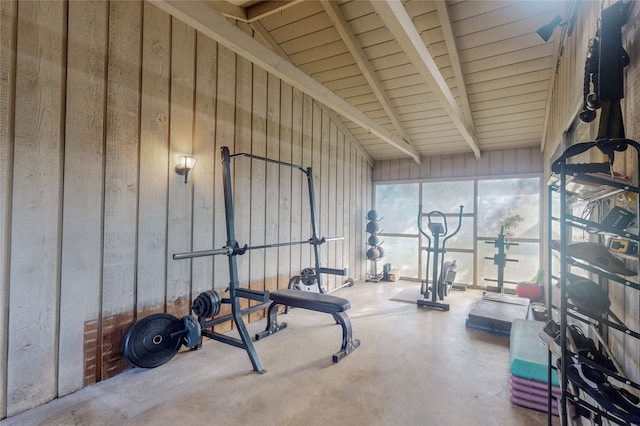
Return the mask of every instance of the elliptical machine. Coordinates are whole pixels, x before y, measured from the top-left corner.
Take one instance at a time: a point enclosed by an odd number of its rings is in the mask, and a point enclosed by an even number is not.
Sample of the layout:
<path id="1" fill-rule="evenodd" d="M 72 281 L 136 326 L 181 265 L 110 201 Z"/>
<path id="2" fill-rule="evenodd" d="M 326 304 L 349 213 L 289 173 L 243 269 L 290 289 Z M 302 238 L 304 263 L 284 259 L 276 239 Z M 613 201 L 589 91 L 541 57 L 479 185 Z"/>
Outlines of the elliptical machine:
<path id="1" fill-rule="evenodd" d="M 418 306 L 435 308 L 449 311 L 449 304 L 438 302 L 438 298 L 441 302 L 447 296 L 455 278 L 455 271 L 456 265 L 455 260 L 445 262 L 444 258 L 446 242 L 458 233 L 461 227 L 463 211 L 463 207 L 461 204 L 459 212 L 457 229 L 449 235 L 448 230 L 446 215 L 440 211 L 435 210 L 427 213 L 428 227 L 433 237 L 433 247 L 431 237 L 422 229 L 422 204 L 419 208 L 417 224 L 420 232 L 427 240 L 427 257 L 425 278 L 422 282 L 421 291 L 423 298 L 417 300 Z M 431 253 L 433 253 L 433 267 L 432 284 L 429 288 L 429 264 L 431 260 Z M 434 216 L 439 216 L 442 221 L 434 221 Z M 442 236 L 442 243 L 440 246 L 440 240 Z"/>

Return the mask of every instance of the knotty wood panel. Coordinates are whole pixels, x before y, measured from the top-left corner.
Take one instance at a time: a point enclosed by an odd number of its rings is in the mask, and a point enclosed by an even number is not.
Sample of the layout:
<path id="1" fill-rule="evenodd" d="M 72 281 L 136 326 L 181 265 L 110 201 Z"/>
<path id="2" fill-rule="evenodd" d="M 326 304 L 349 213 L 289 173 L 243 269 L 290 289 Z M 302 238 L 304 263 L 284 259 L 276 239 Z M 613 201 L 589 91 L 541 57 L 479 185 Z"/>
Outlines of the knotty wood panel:
<path id="1" fill-rule="evenodd" d="M 235 106 L 236 110 L 235 127 L 235 150 L 239 153 L 251 153 L 252 91 L 252 79 L 253 65 L 243 58 L 237 58 L 236 67 L 236 83 Z M 248 244 L 250 237 L 251 211 L 251 168 L 249 162 L 245 160 L 237 160 L 233 167 L 234 185 L 234 202 L 238 207 L 235 212 L 235 218 L 239 225 L 236 230 L 236 239 L 240 245 Z M 250 281 L 250 264 L 252 253 L 248 251 L 245 255 L 237 257 L 239 283 L 246 287 Z M 249 304 L 248 300 L 241 300 L 241 305 L 244 309 Z"/>
<path id="2" fill-rule="evenodd" d="M 350 245 L 350 260 L 349 269 L 353 275 L 360 277 L 356 259 L 357 254 L 357 232 L 362 223 L 359 219 L 361 211 L 358 211 L 357 188 L 356 175 L 357 177 L 357 155 L 354 147 L 351 147 L 350 154 L 351 159 L 350 164 L 350 213 L 352 218 L 350 234 L 351 238 Z"/>
<path id="3" fill-rule="evenodd" d="M 361 254 L 357 259 L 357 266 L 358 276 L 366 275 L 366 263 L 364 255 L 366 252 L 366 244 L 367 234 L 365 233 L 366 219 L 365 220 L 367 212 L 372 208 L 371 199 L 371 169 L 366 164 L 363 158 L 359 158 L 358 162 L 360 175 L 360 184 L 368 188 L 362 195 L 362 197 L 358 217 L 360 223 L 356 231 L 356 240 L 357 244 L 356 251 L 356 255 Z"/>
<path id="4" fill-rule="evenodd" d="M 314 45 L 314 40 L 322 39 L 325 44 L 341 40 L 339 35 L 333 27 L 330 27 L 310 34 L 307 34 L 291 40 L 281 43 L 280 47 L 285 51 L 288 56 L 307 50 L 309 47 Z M 315 2 L 303 2 L 303 4 L 313 3 Z"/>
<path id="5" fill-rule="evenodd" d="M 345 216 L 345 165 L 344 161 L 345 141 L 345 135 L 338 131 L 337 135 L 336 152 L 335 179 L 336 188 L 335 197 L 336 202 L 335 206 L 336 218 L 335 228 L 336 230 L 334 235 L 349 238 L 348 231 L 345 230 L 346 226 Z M 340 268 L 345 268 L 344 254 L 345 240 L 334 242 L 335 260 L 335 264 L 331 267 Z M 342 284 L 346 278 L 338 276 L 336 279 L 336 285 L 338 286 Z"/>
<path id="6" fill-rule="evenodd" d="M 342 54 L 348 51 L 347 47 L 341 40 L 317 46 L 290 56 L 293 63 L 300 65 L 306 64 L 314 61 L 321 57 L 328 57 Z"/>
<path id="7" fill-rule="evenodd" d="M 535 86 L 545 79 L 548 74 L 547 70 L 538 70 L 530 73 L 526 73 L 522 75 L 516 75 L 493 81 L 485 81 L 480 83 L 467 85 L 467 90 L 470 100 L 473 95 L 489 91 L 490 94 L 494 90 L 499 90 L 506 87 L 514 87 L 526 85 L 530 85 Z"/>
<path id="8" fill-rule="evenodd" d="M 551 3 L 545 3 L 521 1 L 519 2 L 510 2 L 507 6 L 490 12 L 465 18 L 464 20 L 455 22 L 456 35 L 463 36 L 474 35 L 481 38 L 479 42 L 485 43 L 488 40 L 495 38 L 498 31 L 502 31 L 506 33 L 507 37 L 500 37 L 500 39 L 507 39 L 515 35 L 519 35 L 518 26 L 530 19 L 535 20 L 536 24 L 532 27 L 537 28 L 547 23 L 548 14 L 556 11 L 557 6 Z M 487 30 L 487 22 L 508 22 L 508 24 Z M 484 39 L 477 34 L 485 31 Z"/>
<path id="9" fill-rule="evenodd" d="M 195 31 L 177 19 L 172 18 L 171 90 L 169 156 L 170 164 L 177 164 L 181 155 L 193 156 L 194 91 L 195 83 Z M 187 184 L 174 173 L 168 184 L 169 192 L 167 246 L 172 254 L 192 250 L 193 244 L 192 240 L 193 226 L 192 219 L 193 175 Z M 191 295 L 191 262 L 170 260 L 167 265 L 167 312 L 179 317 L 188 314 Z"/>
<path id="10" fill-rule="evenodd" d="M 104 146 L 105 71 L 106 53 L 105 39 L 107 34 L 108 12 L 108 2 L 70 2 L 68 11 L 69 21 L 68 27 L 65 140 L 64 149 L 64 166 L 65 170 L 61 246 L 61 256 L 60 323 L 66 325 L 59 330 L 59 341 L 65 343 L 59 346 L 58 395 L 65 395 L 97 380 L 99 345 L 97 330 L 90 342 L 85 342 L 85 323 L 96 320 L 100 311 L 102 201 Z"/>
<path id="11" fill-rule="evenodd" d="M 280 166 L 279 171 L 278 242 L 288 242 L 292 241 L 292 203 L 292 185 L 293 173 L 301 173 L 288 167 Z M 280 89 L 281 93 L 280 97 L 279 144 L 279 160 L 286 163 L 291 163 L 292 149 L 292 118 L 293 98 L 292 88 L 289 84 L 281 83 Z M 291 264 L 291 247 L 287 246 L 277 248 L 278 261 L 277 268 L 277 288 L 287 288 L 292 269 Z"/>
<path id="12" fill-rule="evenodd" d="M 59 273 L 62 171 L 62 136 L 61 119 L 63 115 L 65 63 L 64 48 L 64 20 L 66 5 L 60 2 L 24 2 L 18 9 L 18 22 L 30 23 L 17 28 L 16 84 L 13 170 L 12 187 L 9 278 L 9 305 L 6 406 L 8 416 L 52 399 L 56 394 L 56 372 L 58 360 L 57 317 L 59 290 Z"/>
<path id="13" fill-rule="evenodd" d="M 328 147 L 329 151 L 328 162 L 328 184 L 326 190 L 328 201 L 328 227 L 321 234 L 326 237 L 332 237 L 337 236 L 336 228 L 337 212 L 336 207 L 338 195 L 336 187 L 337 161 L 337 128 L 334 123 L 330 123 L 329 128 L 329 134 Z M 324 264 L 329 267 L 336 267 L 336 257 L 337 241 L 327 243 L 327 250 L 328 254 Z M 336 287 L 336 275 L 327 275 L 326 280 L 326 289 L 329 290 Z"/>
<path id="14" fill-rule="evenodd" d="M 275 14 L 273 14 L 262 19 L 260 21 L 265 27 L 270 30 L 282 27 L 281 21 L 285 18 L 284 21 L 298 21 L 320 12 L 323 10 L 322 5 L 318 2 L 303 2 L 297 7 L 292 7 L 286 8 Z"/>
<path id="15" fill-rule="evenodd" d="M 0 313 L 0 418 L 6 418 L 7 353 L 9 302 L 9 283 L 8 279 L 9 267 L 9 224 L 11 208 L 11 179 L 13 156 L 15 81 L 16 62 L 15 60 L 17 21 L 17 2 L 0 2 L 0 9 L 0 81 Z"/>
<path id="16" fill-rule="evenodd" d="M 220 156 L 222 146 L 229 147 L 231 154 L 235 152 L 234 136 L 235 132 L 234 114 L 236 73 L 236 57 L 229 49 L 218 45 L 216 93 L 215 140 L 215 150 L 218 160 L 214 162 L 214 222 L 214 241 L 213 246 L 217 248 L 225 246 L 227 241 L 225 211 L 224 196 Z M 228 265 L 228 259 L 224 256 L 213 256 L 214 268 L 213 285 L 220 293 L 228 287 L 230 279 Z M 231 323 L 217 325 L 213 328 L 220 333 L 231 329 Z M 230 312 L 230 307 L 227 303 L 221 307 L 220 314 L 224 315 Z M 231 163 L 232 170 L 240 166 L 236 160 Z M 245 84 L 251 84 L 247 80 Z"/>
<path id="17" fill-rule="evenodd" d="M 144 3 L 144 17 L 142 63 L 143 70 L 142 79 L 140 135 L 140 169 L 138 210 L 137 287 L 137 298 L 136 309 L 138 317 L 165 311 L 167 254 L 166 250 L 167 204 L 168 200 L 167 185 L 169 177 L 176 179 L 175 174 L 169 175 L 169 104 L 171 60 L 171 20 L 169 16 L 148 3 Z"/>
<path id="18" fill-rule="evenodd" d="M 318 178 L 319 182 L 316 200 L 318 204 L 318 212 L 319 216 L 318 225 L 318 229 L 319 237 L 329 236 L 329 214 L 330 216 L 329 195 L 330 190 L 329 183 L 330 141 L 330 125 L 328 116 L 319 107 L 321 120 L 319 152 L 313 156 L 320 160 L 320 167 L 316 169 L 319 173 Z M 321 259 L 322 265 L 327 265 L 329 248 L 327 243 L 320 246 Z M 331 280 L 331 276 L 324 275 L 323 279 L 326 289 Z"/>
<path id="19" fill-rule="evenodd" d="M 322 124 L 323 116 L 321 107 L 314 102 L 312 110 L 312 135 L 311 158 L 311 164 L 313 175 L 313 181 L 315 193 L 316 221 L 318 236 L 321 236 L 323 231 L 323 200 L 322 195 L 323 187 L 322 182 L 323 174 L 321 169 L 322 165 L 322 159 L 321 157 L 323 141 L 323 132 Z M 320 260 L 326 259 L 325 246 L 320 246 L 319 251 Z M 313 249 L 311 253 L 309 266 L 313 266 L 315 261 Z M 312 227 L 309 214 L 307 219 L 309 230 L 309 235 L 311 235 Z M 324 275 L 320 280 L 324 282 Z"/>
<path id="20" fill-rule="evenodd" d="M 314 172 L 314 179 L 317 179 L 315 167 L 312 163 L 313 153 L 313 145 L 314 133 L 313 129 L 314 117 L 314 104 L 311 98 L 305 95 L 303 100 L 302 127 L 302 163 L 304 168 L 312 167 L 312 172 Z M 302 239 L 310 239 L 312 232 L 309 219 L 311 214 L 309 200 L 308 181 L 305 177 L 302 182 L 302 192 L 301 225 Z M 301 267 L 304 268 L 312 267 L 311 247 L 301 246 Z M 314 186 L 318 182 L 314 181 Z"/>
<path id="21" fill-rule="evenodd" d="M 541 173 L 543 169 L 543 157 L 538 148 L 533 147 L 508 150 L 501 150 L 484 152 L 480 160 L 476 160 L 474 156 L 467 153 L 424 157 L 420 166 L 409 165 L 398 167 L 397 160 L 391 160 L 377 161 L 372 173 L 373 181 L 391 181 L 415 179 L 437 179 L 446 178 L 491 176 L 503 174 L 518 174 Z M 415 167 L 415 172 L 408 173 L 405 169 Z"/>
<path id="22" fill-rule="evenodd" d="M 307 34 L 316 32 L 333 27 L 329 18 L 324 12 L 319 11 L 319 12 L 306 17 L 294 20 L 289 24 L 270 31 L 271 36 L 279 43 L 283 43 L 290 40 L 296 39 Z M 318 7 L 320 5 L 311 5 L 314 7 Z"/>
<path id="23" fill-rule="evenodd" d="M 306 201 L 304 197 L 306 181 L 303 174 L 292 170 L 291 181 L 291 233 L 290 235 L 291 241 L 300 241 L 306 238 L 306 234 L 302 232 L 302 223 L 303 219 L 302 214 L 303 205 Z M 297 89 L 293 88 L 292 93 L 292 123 L 291 136 L 292 140 L 291 153 L 291 164 L 303 165 L 303 130 L 302 126 L 303 118 L 303 99 L 304 95 Z M 297 245 L 291 247 L 291 265 L 290 269 L 291 275 L 298 275 L 303 267 L 301 260 L 301 256 L 302 246 Z M 304 250 L 308 250 L 305 246 Z"/>
<path id="24" fill-rule="evenodd" d="M 215 182 L 221 178 L 215 166 L 220 164 L 220 154 L 215 144 L 216 136 L 215 121 L 211 119 L 216 116 L 217 80 L 217 46 L 213 41 L 200 33 L 196 33 L 195 115 L 193 150 L 197 160 L 196 167 L 190 177 L 194 181 L 193 220 L 193 250 L 203 250 L 220 247 L 215 244 Z M 193 301 L 202 291 L 214 289 L 214 257 L 205 257 L 192 259 L 192 277 L 189 301 Z"/>
<path id="25" fill-rule="evenodd" d="M 110 2 L 107 85 L 104 216 L 102 315 L 105 320 L 102 329 L 101 377 L 107 379 L 126 368 L 126 363 L 119 357 L 121 340 L 124 332 L 133 321 L 135 298 L 135 249 L 137 229 L 137 209 L 139 130 L 141 35 L 138 29 L 142 18 L 142 4 L 131 2 Z"/>
<path id="26" fill-rule="evenodd" d="M 300 65 L 299 68 L 307 74 L 312 75 L 328 71 L 353 65 L 355 63 L 352 56 L 349 52 L 346 52 L 332 57 L 330 62 L 323 58 Z"/>
<path id="27" fill-rule="evenodd" d="M 266 213 L 266 163 L 259 160 L 251 160 L 251 201 L 250 246 L 265 245 Z M 267 93 L 268 76 L 264 70 L 254 67 L 253 77 L 252 154 L 265 158 L 267 152 Z M 255 250 L 251 252 L 250 281 L 251 288 L 257 290 L 263 290 L 265 279 L 265 250 Z M 252 321 L 263 317 L 263 312 L 257 312 L 250 315 Z"/>
<path id="28" fill-rule="evenodd" d="M 279 227 L 279 207 L 281 196 L 279 192 L 280 167 L 276 164 L 266 163 L 266 172 L 265 192 L 266 196 L 264 207 L 265 221 L 265 244 L 278 243 Z M 279 143 L 280 119 L 280 81 L 269 73 L 267 79 L 267 110 L 266 133 L 266 157 L 271 159 L 278 160 L 280 149 Z M 265 260 L 264 265 L 264 290 L 277 290 L 278 260 L 278 249 L 264 249 Z"/>

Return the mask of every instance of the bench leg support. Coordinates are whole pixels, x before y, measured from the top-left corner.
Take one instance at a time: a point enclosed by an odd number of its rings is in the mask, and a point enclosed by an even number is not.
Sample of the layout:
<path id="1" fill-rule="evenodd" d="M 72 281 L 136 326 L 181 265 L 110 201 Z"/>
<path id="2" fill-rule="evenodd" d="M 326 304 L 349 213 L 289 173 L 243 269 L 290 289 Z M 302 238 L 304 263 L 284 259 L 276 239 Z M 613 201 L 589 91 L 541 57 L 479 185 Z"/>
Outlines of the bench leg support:
<path id="1" fill-rule="evenodd" d="M 259 340 L 275 333 L 287 327 L 287 323 L 285 322 L 279 324 L 277 319 L 278 309 L 279 304 L 273 302 L 268 309 L 267 320 L 268 320 L 266 329 L 255 336 L 256 340 Z"/>
<path id="2" fill-rule="evenodd" d="M 341 325 L 343 333 L 341 350 L 333 355 L 332 359 L 335 364 L 345 357 L 361 344 L 359 339 L 353 339 L 352 334 L 352 330 L 351 323 L 349 318 L 345 312 L 339 312 L 333 314 L 334 319 Z"/>
<path id="3" fill-rule="evenodd" d="M 352 338 L 352 328 L 350 320 L 346 312 L 338 312 L 336 313 L 331 313 L 336 323 L 340 324 L 342 329 L 342 345 L 340 350 L 332 356 L 332 360 L 335 364 L 348 355 L 360 345 L 360 340 Z M 287 327 L 287 322 L 279 323 L 277 317 L 279 304 L 274 302 L 269 307 L 267 315 L 267 325 L 265 330 L 255 335 L 257 341 L 275 333 Z"/>

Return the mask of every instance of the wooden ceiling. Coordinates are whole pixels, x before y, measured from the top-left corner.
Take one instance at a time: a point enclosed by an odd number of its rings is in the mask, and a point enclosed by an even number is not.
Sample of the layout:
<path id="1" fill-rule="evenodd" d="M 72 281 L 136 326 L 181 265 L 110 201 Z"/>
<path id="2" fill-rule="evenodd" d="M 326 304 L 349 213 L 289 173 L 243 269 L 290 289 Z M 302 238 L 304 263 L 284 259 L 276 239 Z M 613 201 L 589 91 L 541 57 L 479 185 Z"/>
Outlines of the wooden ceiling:
<path id="1" fill-rule="evenodd" d="M 479 159 L 483 151 L 536 146 L 542 147 L 551 91 L 559 52 L 559 42 L 569 26 L 560 25 L 546 43 L 535 32 L 558 15 L 565 20 L 580 2 L 570 0 L 468 0 L 464 1 L 390 0 L 321 0 L 259 1 L 223 0 L 190 2 L 166 0 L 150 0 L 155 4 L 313 97 L 334 111 L 344 127 L 375 161 L 411 157 L 418 163 L 423 156 L 472 152 Z M 246 29 L 252 30 L 253 39 L 247 35 Z M 230 23 L 243 27 L 242 32 Z"/>

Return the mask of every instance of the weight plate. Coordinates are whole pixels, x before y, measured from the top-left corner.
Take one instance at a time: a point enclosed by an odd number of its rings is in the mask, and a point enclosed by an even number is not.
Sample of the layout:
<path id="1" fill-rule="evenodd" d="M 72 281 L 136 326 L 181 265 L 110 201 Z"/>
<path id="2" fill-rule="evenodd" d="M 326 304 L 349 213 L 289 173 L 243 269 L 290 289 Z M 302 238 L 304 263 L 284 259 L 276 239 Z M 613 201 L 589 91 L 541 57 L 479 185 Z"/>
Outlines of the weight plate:
<path id="1" fill-rule="evenodd" d="M 184 323 L 174 316 L 166 313 L 156 313 L 148 316 L 138 321 L 129 329 L 125 335 L 123 345 L 123 355 L 128 362 L 134 366 L 142 368 L 153 368 L 161 365 L 169 361 L 178 351 L 181 346 L 185 330 Z"/>
<path id="2" fill-rule="evenodd" d="M 368 222 L 366 226 L 366 230 L 369 234 L 373 234 L 377 233 L 380 229 L 380 227 L 378 223 L 371 221 L 369 222 Z"/>
<path id="3" fill-rule="evenodd" d="M 292 277 L 289 282 L 288 288 L 297 290 L 302 291 L 320 293 L 316 274 L 313 268 L 306 268 L 301 271 L 301 275 Z"/>
<path id="4" fill-rule="evenodd" d="M 375 235 L 371 235 L 368 239 L 368 244 L 372 246 L 376 246 L 380 243 L 380 239 L 374 234 Z"/>
<path id="5" fill-rule="evenodd" d="M 196 345 L 201 334 L 201 327 L 199 322 L 193 316 L 187 315 L 182 318 L 186 331 L 183 341 L 183 343 L 186 347 L 191 348 Z"/>
<path id="6" fill-rule="evenodd" d="M 368 249 L 366 255 L 367 259 L 371 260 L 375 260 L 379 258 L 380 257 L 380 253 L 376 246 L 372 248 Z"/>
<path id="7" fill-rule="evenodd" d="M 314 269 L 310 268 L 306 268 L 301 271 L 299 286 L 299 290 L 310 292 L 319 293 L 319 288 L 317 276 Z"/>
<path id="8" fill-rule="evenodd" d="M 191 308 L 194 314 L 195 314 L 199 317 L 209 318 L 214 316 L 218 314 L 220 310 L 221 299 L 218 293 L 214 290 L 209 290 L 199 294 L 197 298 L 195 299 Z"/>

